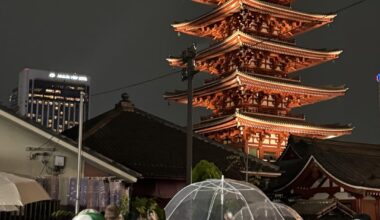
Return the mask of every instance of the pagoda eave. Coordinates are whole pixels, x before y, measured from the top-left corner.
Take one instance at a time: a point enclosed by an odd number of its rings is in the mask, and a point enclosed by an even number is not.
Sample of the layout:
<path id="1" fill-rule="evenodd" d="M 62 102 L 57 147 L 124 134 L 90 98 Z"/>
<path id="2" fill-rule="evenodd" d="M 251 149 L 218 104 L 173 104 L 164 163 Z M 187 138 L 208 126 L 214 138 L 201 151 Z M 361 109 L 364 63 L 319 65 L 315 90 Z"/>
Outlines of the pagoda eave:
<path id="1" fill-rule="evenodd" d="M 208 5 L 213 6 L 221 4 L 222 3 L 218 3 L 221 1 L 215 0 L 191 0 L 194 2 Z"/>
<path id="2" fill-rule="evenodd" d="M 241 51 L 241 49 L 246 50 L 255 50 L 273 54 L 270 56 L 282 56 L 289 57 L 294 60 L 289 61 L 283 60 L 283 65 L 287 65 L 281 70 L 269 70 L 275 72 L 279 75 L 284 75 L 304 69 L 326 62 L 337 59 L 342 52 L 341 50 L 333 51 L 315 50 L 300 48 L 275 42 L 264 40 L 250 36 L 242 32 L 237 31 L 227 39 L 201 51 L 197 55 L 195 59 L 197 64 L 196 70 L 208 72 L 211 74 L 219 75 L 225 72 L 215 68 L 209 63 L 211 59 L 223 58 L 228 53 L 237 53 Z M 180 58 L 168 58 L 169 65 L 176 67 L 184 67 L 184 64 Z M 258 66 L 247 66 L 249 71 L 253 72 L 262 73 L 259 71 L 269 71 Z M 252 65 L 251 63 L 246 65 Z"/>
<path id="3" fill-rule="evenodd" d="M 301 22 L 302 26 L 284 32 L 280 38 L 291 38 L 298 34 L 314 29 L 332 22 L 336 15 L 316 15 L 295 11 L 288 8 L 281 7 L 261 1 L 253 0 L 231 0 L 216 8 L 212 11 L 202 16 L 191 21 L 172 25 L 176 31 L 192 35 L 203 36 L 207 35 L 202 28 L 216 23 L 223 20 L 232 15 L 241 11 L 245 8 L 254 13 L 265 14 L 263 15 L 270 14 L 274 18 L 284 19 L 296 22 Z"/>
<path id="4" fill-rule="evenodd" d="M 221 92 L 232 89 L 240 89 L 242 86 L 246 90 L 266 91 L 270 94 L 284 94 L 297 95 L 300 97 L 308 97 L 300 100 L 299 106 L 310 104 L 326 100 L 345 95 L 348 88 L 343 88 L 339 87 L 335 88 L 320 88 L 302 85 L 302 84 L 291 83 L 285 80 L 272 80 L 267 77 L 260 77 L 257 75 L 250 75 L 236 70 L 235 72 L 224 78 L 219 79 L 206 84 L 198 88 L 194 89 L 194 98 L 193 105 L 206 107 L 210 104 L 205 100 L 203 104 L 196 101 L 199 98 L 208 96 L 212 97 Z M 168 100 L 184 104 L 187 104 L 187 91 L 178 91 L 173 93 L 165 93 L 164 98 Z"/>
<path id="5" fill-rule="evenodd" d="M 243 46 L 245 46 L 260 50 L 264 50 L 270 52 L 292 56 L 296 56 L 313 59 L 326 60 L 330 60 L 338 58 L 339 54 L 343 52 L 342 50 L 332 51 L 323 51 L 308 49 L 301 48 L 283 44 L 263 39 L 253 37 L 244 33 L 240 31 L 236 31 L 233 35 L 223 41 L 208 48 L 204 50 L 199 52 L 197 56 L 197 60 L 209 59 L 215 57 L 233 50 L 239 49 Z"/>
<path id="6" fill-rule="evenodd" d="M 218 5 L 220 5 L 228 1 L 229 0 L 193 0 L 191 1 L 199 3 L 213 6 Z M 290 7 L 291 3 L 295 0 L 267 0 L 267 2 L 269 2 L 273 4 L 276 4 L 288 7 Z"/>
<path id="7" fill-rule="evenodd" d="M 232 115 L 208 121 L 205 121 L 195 127 L 195 133 L 205 134 L 213 132 L 217 132 L 224 129 L 239 129 L 239 127 L 246 127 L 254 129 L 276 132 L 281 132 L 294 135 L 306 137 L 314 137 L 322 139 L 327 139 L 334 138 L 339 136 L 351 134 L 353 129 L 352 127 L 346 126 L 325 126 L 315 125 L 311 124 L 299 119 L 291 119 L 283 117 L 251 113 L 246 114 L 244 113 L 236 113 Z"/>

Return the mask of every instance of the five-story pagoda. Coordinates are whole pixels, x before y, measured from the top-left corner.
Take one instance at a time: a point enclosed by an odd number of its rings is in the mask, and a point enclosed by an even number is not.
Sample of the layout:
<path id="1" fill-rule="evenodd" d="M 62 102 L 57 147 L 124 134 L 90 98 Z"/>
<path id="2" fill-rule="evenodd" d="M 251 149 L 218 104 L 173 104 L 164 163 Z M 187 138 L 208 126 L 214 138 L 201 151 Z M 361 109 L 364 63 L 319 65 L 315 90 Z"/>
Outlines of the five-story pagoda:
<path id="1" fill-rule="evenodd" d="M 332 22 L 335 15 L 314 15 L 296 11 L 289 9 L 291 0 L 269 0 L 265 1 L 251 0 L 193 0 L 200 3 L 215 5 L 212 11 L 192 21 L 173 25 L 175 31 L 193 35 L 215 39 L 216 43 L 196 54 L 195 61 L 197 70 L 207 72 L 215 76 L 206 81 L 204 85 L 194 90 L 193 106 L 205 107 L 212 110 L 212 114 L 202 119 L 200 124 L 194 126 L 195 131 L 219 142 L 232 145 L 242 149 L 246 153 L 265 159 L 275 159 L 279 157 L 284 149 L 288 138 L 290 134 L 315 138 L 326 139 L 352 133 L 352 127 L 336 125 L 317 125 L 306 122 L 304 116 L 293 115 L 290 109 L 345 95 L 347 88 L 341 87 L 315 87 L 303 85 L 299 80 L 289 77 L 291 73 L 336 59 L 342 51 L 313 50 L 296 47 L 294 43 L 294 36 L 327 24 Z M 181 103 L 187 103 L 187 91 L 177 91 L 172 93 L 165 93 L 165 99 Z M 176 67 L 183 67 L 187 64 L 180 58 L 168 58 L 170 65 Z"/>

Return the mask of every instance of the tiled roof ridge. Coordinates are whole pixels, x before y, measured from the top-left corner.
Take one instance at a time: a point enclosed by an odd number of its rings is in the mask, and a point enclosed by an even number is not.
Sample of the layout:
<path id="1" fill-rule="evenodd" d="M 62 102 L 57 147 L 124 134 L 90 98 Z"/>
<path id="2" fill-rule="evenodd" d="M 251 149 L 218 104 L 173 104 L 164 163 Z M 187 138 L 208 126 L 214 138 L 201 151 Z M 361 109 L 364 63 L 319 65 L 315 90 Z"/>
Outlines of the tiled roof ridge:
<path id="1" fill-rule="evenodd" d="M 157 122 L 165 125 L 178 130 L 182 132 L 186 133 L 187 131 L 185 127 L 182 127 L 174 123 L 159 117 L 140 109 L 135 107 L 134 112 L 146 118 L 155 120 Z M 236 153 L 240 155 L 241 156 L 245 156 L 245 154 L 244 153 L 232 148 L 231 146 L 224 145 L 208 138 L 198 134 L 194 133 L 193 132 L 193 137 L 198 139 L 199 140 L 213 145 L 228 151 Z M 276 166 L 268 162 L 262 161 L 262 160 L 252 156 L 249 156 L 250 159 L 263 164 L 273 169 L 277 170 L 280 169 Z"/>
<path id="2" fill-rule="evenodd" d="M 351 146 L 356 146 L 360 145 L 361 149 L 364 146 L 368 148 L 371 148 L 380 151 L 380 144 L 366 143 L 356 142 L 337 140 L 330 139 L 322 140 L 314 138 L 310 138 L 295 136 L 296 135 L 293 136 L 295 144 L 296 143 L 302 141 L 308 144 L 329 144 L 334 145 L 340 147 Z"/>
<path id="3" fill-rule="evenodd" d="M 88 130 L 87 129 L 84 133 L 83 140 L 85 140 L 93 134 L 98 130 L 105 126 L 121 113 L 121 111 L 113 111 L 111 110 L 107 112 L 98 116 L 103 116 L 103 118 L 94 125 L 96 126 L 94 126 Z"/>

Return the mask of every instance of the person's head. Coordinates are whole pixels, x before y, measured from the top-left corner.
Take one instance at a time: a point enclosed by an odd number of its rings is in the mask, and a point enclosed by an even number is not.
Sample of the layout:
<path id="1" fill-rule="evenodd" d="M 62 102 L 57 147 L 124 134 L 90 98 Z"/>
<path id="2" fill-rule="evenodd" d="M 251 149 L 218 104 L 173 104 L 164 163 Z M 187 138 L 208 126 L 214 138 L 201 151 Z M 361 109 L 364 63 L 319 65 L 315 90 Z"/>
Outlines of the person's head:
<path id="1" fill-rule="evenodd" d="M 225 220 L 229 220 L 233 219 L 233 214 L 229 211 L 224 214 L 224 218 Z"/>
<path id="2" fill-rule="evenodd" d="M 115 204 L 111 204 L 107 206 L 105 210 L 105 219 L 108 220 L 114 220 L 118 218 L 120 214 L 120 210 L 119 209 Z"/>

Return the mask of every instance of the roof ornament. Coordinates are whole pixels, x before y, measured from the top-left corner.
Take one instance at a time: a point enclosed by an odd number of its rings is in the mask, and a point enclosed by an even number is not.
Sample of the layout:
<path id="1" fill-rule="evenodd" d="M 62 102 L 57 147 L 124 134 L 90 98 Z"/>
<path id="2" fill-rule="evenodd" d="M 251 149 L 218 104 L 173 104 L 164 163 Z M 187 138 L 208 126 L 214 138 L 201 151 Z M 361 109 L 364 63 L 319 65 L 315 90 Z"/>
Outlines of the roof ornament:
<path id="1" fill-rule="evenodd" d="M 237 33 L 237 37 L 238 41 L 240 47 L 243 46 L 243 43 L 240 36 L 240 30 L 239 30 L 235 33 Z"/>
<path id="2" fill-rule="evenodd" d="M 239 85 L 242 85 L 241 81 L 239 76 L 236 77 L 238 78 L 236 78 Z"/>
<path id="3" fill-rule="evenodd" d="M 243 0 L 239 0 L 239 2 L 241 10 L 244 10 L 244 5 L 242 1 Z"/>
<path id="4" fill-rule="evenodd" d="M 134 110 L 134 104 L 130 101 L 128 93 L 122 93 L 121 96 L 121 100 L 119 104 L 119 105 L 122 109 L 124 111 L 133 112 Z"/>
<path id="5" fill-rule="evenodd" d="M 122 93 L 121 95 L 122 101 L 128 101 L 129 103 L 129 97 L 128 93 Z"/>

